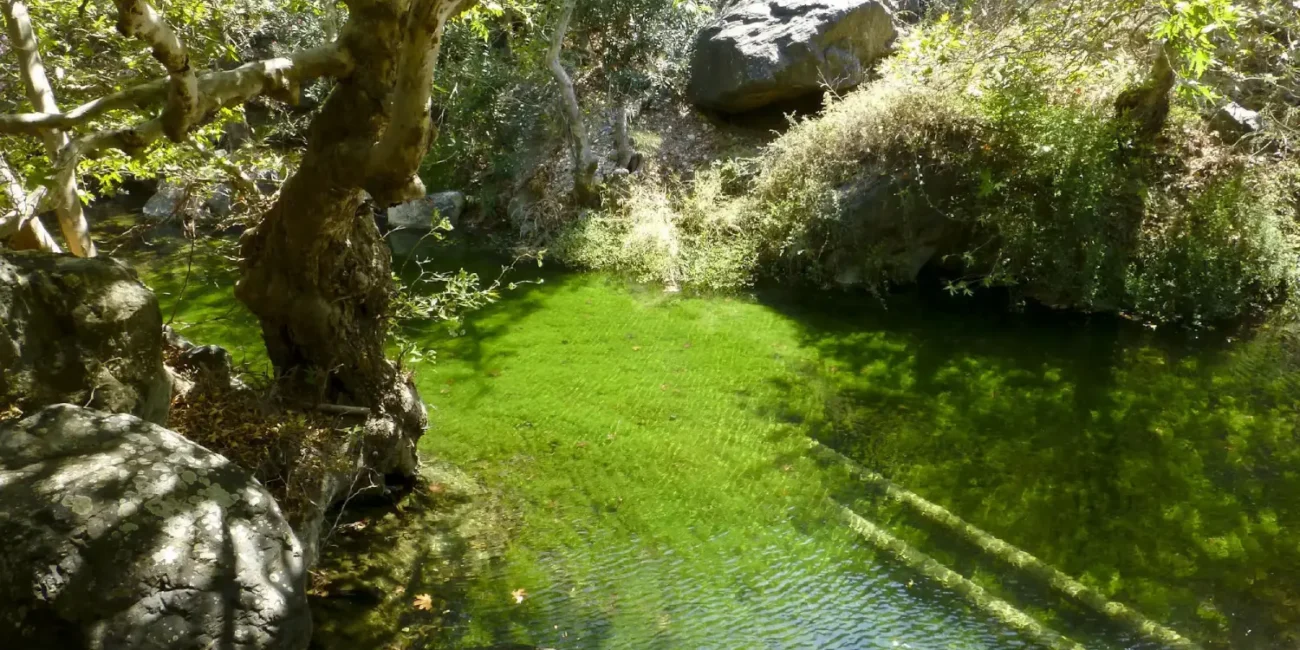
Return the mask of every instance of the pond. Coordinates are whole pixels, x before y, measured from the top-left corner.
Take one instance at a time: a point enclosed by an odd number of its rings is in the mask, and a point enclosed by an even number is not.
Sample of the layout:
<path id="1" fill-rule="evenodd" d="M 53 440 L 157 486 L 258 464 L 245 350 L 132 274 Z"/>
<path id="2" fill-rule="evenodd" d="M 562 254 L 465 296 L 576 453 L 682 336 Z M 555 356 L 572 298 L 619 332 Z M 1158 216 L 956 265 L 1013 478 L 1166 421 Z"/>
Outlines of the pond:
<path id="1" fill-rule="evenodd" d="M 919 290 L 876 299 L 866 295 L 762 290 L 743 296 L 686 297 L 596 274 L 566 273 L 549 267 L 518 270 L 512 278 L 545 282 L 520 286 L 452 332 L 443 324 L 413 324 L 404 333 L 436 353 L 409 362 L 434 424 L 420 445 L 427 461 L 454 464 L 485 487 L 510 520 L 508 539 L 485 561 L 463 571 L 424 571 L 382 596 L 405 610 L 387 630 L 326 620 L 319 647 L 509 647 L 509 643 L 561 648 L 1035 648 L 1045 637 L 1020 629 L 846 526 L 845 507 L 1030 618 L 1036 626 L 1093 649 L 1162 646 L 1066 597 L 855 478 L 845 465 L 811 448 L 813 439 L 1206 648 L 1272 648 L 1295 645 L 1300 636 L 1300 454 L 1296 336 L 1276 325 L 1237 341 L 1223 335 L 1152 332 L 1118 319 L 1069 315 Z M 223 344 L 255 366 L 261 363 L 256 325 L 232 300 L 226 263 L 204 249 L 181 299 L 187 256 L 179 249 L 147 259 L 144 274 L 183 333 L 200 342 Z M 467 261 L 494 276 L 494 260 L 435 247 L 418 252 L 452 268 Z M 429 611 L 409 609 L 420 591 L 438 598 Z M 360 615 L 329 609 L 326 618 Z"/>

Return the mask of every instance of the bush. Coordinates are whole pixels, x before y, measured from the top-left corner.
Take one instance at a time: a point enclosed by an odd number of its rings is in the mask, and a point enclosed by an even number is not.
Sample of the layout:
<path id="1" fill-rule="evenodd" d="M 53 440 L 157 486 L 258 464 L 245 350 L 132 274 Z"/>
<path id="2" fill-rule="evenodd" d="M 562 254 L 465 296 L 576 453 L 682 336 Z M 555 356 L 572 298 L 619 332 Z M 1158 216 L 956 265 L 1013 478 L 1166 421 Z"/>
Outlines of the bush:
<path id="1" fill-rule="evenodd" d="M 853 216 L 844 204 L 845 189 L 865 178 L 893 178 L 893 197 L 879 204 L 903 225 L 929 211 L 942 212 L 952 230 L 942 249 L 955 292 L 976 286 L 1011 285 L 1044 302 L 1086 310 L 1126 311 L 1148 321 L 1203 323 L 1249 315 L 1273 306 L 1295 286 L 1300 250 L 1295 234 L 1297 177 L 1294 165 L 1228 147 L 1209 131 L 1186 98 L 1177 100 L 1169 123 L 1155 143 L 1142 141 L 1131 123 L 1116 117 L 1115 97 L 1142 80 L 1142 66 L 1121 51 L 1074 63 L 1050 52 L 1024 53 L 990 64 L 969 50 L 981 37 L 943 21 L 916 31 L 883 70 L 882 78 L 827 108 L 824 115 L 798 124 L 767 149 L 756 185 L 766 271 L 826 283 L 850 263 L 865 271 L 863 281 L 877 288 L 909 275 L 886 252 L 908 242 L 853 239 Z"/>
<path id="2" fill-rule="evenodd" d="M 692 186 L 676 193 L 639 186 L 611 212 L 574 227 L 561 253 L 587 267 L 637 269 L 640 278 L 728 287 L 749 285 L 758 275 L 819 285 L 857 281 L 874 290 L 911 281 L 926 258 L 939 262 L 952 291 L 967 293 L 978 287 L 1008 286 L 1043 303 L 1082 310 L 1125 312 L 1149 322 L 1182 322 L 1198 325 L 1256 314 L 1278 304 L 1296 287 L 1300 247 L 1295 230 L 1300 176 L 1284 154 L 1257 154 L 1221 141 L 1197 114 L 1204 93 L 1177 93 L 1165 126 L 1155 136 L 1117 111 L 1117 99 L 1146 82 L 1150 50 L 1119 40 L 1135 26 L 1120 20 L 1109 35 L 1057 24 L 1076 20 L 1033 11 L 1029 17 L 1006 18 L 993 30 L 971 16 L 961 23 L 943 18 L 913 31 L 881 69 L 879 79 L 829 104 L 820 116 L 800 121 L 765 149 L 749 175 L 737 162 L 714 166 Z M 728 173 L 745 191 L 719 192 Z M 1147 29 L 1158 16 L 1148 12 L 1137 27 Z"/>
<path id="3" fill-rule="evenodd" d="M 605 208 L 565 226 L 551 248 L 554 257 L 579 268 L 611 270 L 629 275 L 638 282 L 662 283 L 672 287 L 689 286 L 707 290 L 732 290 L 750 286 L 756 277 L 757 239 L 752 229 L 745 226 L 749 201 L 728 194 L 728 185 L 735 181 L 737 165 L 729 162 L 700 172 L 689 189 L 671 189 L 643 176 L 631 181 L 622 193 L 608 197 Z"/>

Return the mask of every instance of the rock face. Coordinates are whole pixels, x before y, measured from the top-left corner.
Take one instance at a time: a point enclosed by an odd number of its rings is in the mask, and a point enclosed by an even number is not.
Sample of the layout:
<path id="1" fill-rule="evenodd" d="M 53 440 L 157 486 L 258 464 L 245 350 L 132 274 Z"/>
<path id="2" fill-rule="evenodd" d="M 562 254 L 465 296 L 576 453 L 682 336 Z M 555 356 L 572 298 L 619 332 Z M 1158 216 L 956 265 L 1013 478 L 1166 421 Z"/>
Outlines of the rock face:
<path id="1" fill-rule="evenodd" d="M 838 91 L 863 83 L 874 63 L 888 53 L 897 35 L 891 11 L 878 0 L 742 0 L 724 13 L 716 23 L 698 33 L 692 58 L 688 97 L 696 106 L 725 113 L 740 113 L 782 101 L 793 100 L 821 92 L 826 86 Z"/>
<path id="2" fill-rule="evenodd" d="M 162 363 L 162 319 L 157 299 L 127 266 L 106 257 L 87 259 L 45 253 L 0 251 L 0 408 L 12 404 L 27 412 L 49 404 L 68 402 L 90 406 L 106 411 L 133 414 L 152 422 L 163 423 L 168 415 L 171 387 Z"/>
<path id="3" fill-rule="evenodd" d="M 902 205 L 898 184 L 889 175 L 864 172 L 859 178 L 837 190 L 837 202 L 842 207 L 829 260 L 836 284 L 850 286 L 862 283 L 868 274 L 865 264 L 884 270 L 892 281 L 905 284 L 914 282 L 921 270 L 941 253 L 953 248 L 952 240 L 959 235 L 955 226 L 939 208 L 921 209 Z"/>
<path id="4" fill-rule="evenodd" d="M 421 231 L 430 231 L 444 218 L 448 220 L 454 229 L 457 225 L 466 205 L 466 198 L 463 193 L 456 191 L 447 191 L 433 194 L 391 207 L 387 211 L 388 227 L 392 229 L 405 229 Z"/>
<path id="5" fill-rule="evenodd" d="M 0 634 L 7 649 L 63 648 L 168 650 L 209 649 L 303 649 L 311 636 L 301 549 L 271 496 L 241 468 L 174 433 L 129 415 L 109 415 L 71 405 L 55 405 L 0 431 L 0 538 L 5 539 L 5 552 L 0 555 Z"/>
<path id="6" fill-rule="evenodd" d="M 151 220 L 161 222 L 177 217 L 197 217 L 205 214 L 220 218 L 228 217 L 233 212 L 234 192 L 230 184 L 220 183 L 208 188 L 198 187 L 192 190 L 193 194 L 188 197 L 185 186 L 171 181 L 163 181 L 142 208 L 142 215 Z M 257 180 L 258 186 L 262 190 L 262 180 Z"/>

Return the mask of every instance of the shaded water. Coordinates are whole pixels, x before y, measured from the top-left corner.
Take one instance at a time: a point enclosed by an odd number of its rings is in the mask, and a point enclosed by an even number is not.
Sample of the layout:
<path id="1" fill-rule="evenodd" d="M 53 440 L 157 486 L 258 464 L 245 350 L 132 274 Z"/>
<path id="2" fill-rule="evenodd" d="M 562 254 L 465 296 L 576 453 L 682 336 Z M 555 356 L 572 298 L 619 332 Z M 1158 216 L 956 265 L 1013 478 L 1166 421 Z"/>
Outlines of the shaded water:
<path id="1" fill-rule="evenodd" d="M 1029 647 L 1029 642 L 938 585 L 868 547 L 841 524 L 836 504 L 846 504 L 1055 629 L 1090 648 L 1151 647 L 864 488 L 808 454 L 808 438 L 819 439 L 985 529 L 1209 647 L 1272 648 L 1295 645 L 1300 619 L 1300 462 L 1291 339 L 1281 331 L 1238 342 L 1151 333 L 1115 319 L 1074 317 L 915 292 L 879 301 L 844 294 L 693 298 L 663 294 L 600 276 L 546 271 L 544 284 L 519 288 L 451 334 L 443 325 L 412 325 L 405 334 L 436 351 L 437 358 L 411 362 L 435 427 L 421 444 L 426 456 L 454 463 L 489 487 L 517 518 L 508 543 L 490 561 L 442 582 L 430 575 L 404 584 L 403 603 L 420 590 L 446 595 L 437 612 L 408 612 L 388 630 L 356 627 L 317 637 L 322 647 L 377 647 L 380 640 L 425 647 L 477 647 L 519 642 L 565 648 Z M 176 310 L 182 331 L 258 358 L 256 328 L 232 306 L 226 275 L 205 272 Z M 148 276 L 171 311 L 184 261 L 172 256 Z"/>

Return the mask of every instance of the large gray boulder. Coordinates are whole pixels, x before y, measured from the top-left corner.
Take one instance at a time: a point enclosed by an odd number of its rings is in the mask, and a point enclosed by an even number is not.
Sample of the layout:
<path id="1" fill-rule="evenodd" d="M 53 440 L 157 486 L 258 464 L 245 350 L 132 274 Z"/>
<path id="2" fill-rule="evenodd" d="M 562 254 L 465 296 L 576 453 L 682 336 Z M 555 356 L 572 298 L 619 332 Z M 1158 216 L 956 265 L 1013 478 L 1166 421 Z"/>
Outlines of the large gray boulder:
<path id="1" fill-rule="evenodd" d="M 107 411 L 133 414 L 155 423 L 165 423 L 172 393 L 162 358 L 162 315 L 155 295 L 142 284 L 128 266 L 106 257 L 89 259 L 35 252 L 0 251 L 0 412 L 13 405 L 26 412 L 53 403 L 76 403 Z"/>
<path id="2" fill-rule="evenodd" d="M 741 113 L 779 102 L 797 99 L 822 92 L 825 87 L 840 91 L 865 82 L 873 64 L 889 53 L 897 35 L 891 10 L 879 0 L 743 0 L 724 12 L 717 22 L 699 32 L 692 57 L 688 96 L 691 102 L 703 108 L 726 113 Z"/>
<path id="3" fill-rule="evenodd" d="M 13 649 L 174 650 L 297 650 L 307 647 L 311 628 L 305 593 L 305 572 L 301 549 L 271 495 L 243 469 L 175 433 L 128 415 L 110 415 L 67 404 L 49 407 L 0 431 L 0 539 L 4 540 L 0 572 L 0 646 Z"/>

